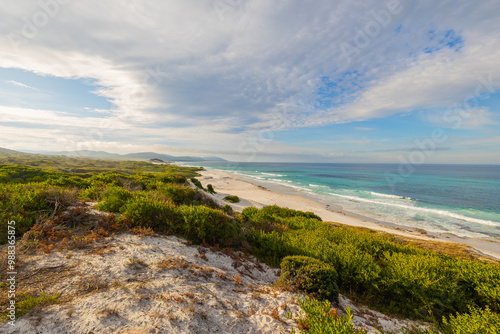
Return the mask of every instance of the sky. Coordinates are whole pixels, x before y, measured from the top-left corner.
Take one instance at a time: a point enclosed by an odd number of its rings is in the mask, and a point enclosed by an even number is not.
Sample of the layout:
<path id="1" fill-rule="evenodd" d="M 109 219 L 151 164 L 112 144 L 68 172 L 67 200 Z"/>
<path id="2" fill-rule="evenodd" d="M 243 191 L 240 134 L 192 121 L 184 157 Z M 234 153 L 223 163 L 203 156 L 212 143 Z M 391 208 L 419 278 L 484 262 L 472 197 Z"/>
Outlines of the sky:
<path id="1" fill-rule="evenodd" d="M 388 1 L 275 0 L 85 0 L 8 1 L 0 7 L 0 147 L 23 151 L 63 151 L 90 150 L 125 153 L 150 151 L 175 155 L 217 156 L 235 161 L 410 163 L 443 163 L 500 164 L 500 4 L 499 0 L 469 1 L 392 0 Z"/>

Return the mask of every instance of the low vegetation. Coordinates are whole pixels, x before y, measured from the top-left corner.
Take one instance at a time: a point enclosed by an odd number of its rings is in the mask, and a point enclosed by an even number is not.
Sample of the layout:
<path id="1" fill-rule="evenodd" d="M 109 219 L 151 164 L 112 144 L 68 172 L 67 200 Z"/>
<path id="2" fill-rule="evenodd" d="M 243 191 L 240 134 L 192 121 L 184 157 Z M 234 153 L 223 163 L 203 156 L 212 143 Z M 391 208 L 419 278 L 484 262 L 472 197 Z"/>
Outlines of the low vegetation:
<path id="1" fill-rule="evenodd" d="M 340 317 L 330 310 L 330 302 L 336 302 L 339 291 L 355 300 L 385 312 L 411 318 L 433 321 L 443 333 L 495 333 L 490 330 L 499 326 L 500 299 L 500 268 L 497 264 L 471 259 L 464 259 L 425 249 L 394 237 L 373 231 L 324 222 L 316 214 L 274 206 L 244 209 L 242 213 L 234 213 L 230 207 L 221 208 L 201 191 L 189 187 L 188 178 L 196 185 L 196 169 L 192 168 L 131 162 L 89 162 L 88 168 L 71 159 L 69 164 L 58 164 L 45 160 L 39 163 L 44 168 L 31 168 L 35 162 L 12 157 L 23 161 L 24 166 L 0 164 L 0 243 L 6 243 L 7 221 L 16 220 L 16 236 L 23 239 L 24 247 L 49 252 L 54 249 L 69 248 L 83 248 L 89 243 L 117 231 L 128 230 L 146 234 L 159 233 L 182 236 L 192 243 L 232 248 L 252 254 L 268 264 L 283 269 L 278 285 L 302 291 L 317 299 L 307 299 L 300 304 L 308 316 L 301 321 L 302 331 L 312 333 L 363 333 L 350 325 L 350 316 Z M 96 208 L 111 213 L 96 220 L 86 208 L 84 202 L 98 201 Z M 27 298 L 27 304 L 38 302 Z"/>
<path id="2" fill-rule="evenodd" d="M 299 300 L 300 305 L 306 316 L 298 321 L 299 329 L 300 333 L 321 334 L 331 333 L 352 334 L 364 334 L 367 332 L 362 329 L 355 329 L 351 321 L 353 317 L 350 309 L 348 308 L 345 316 L 339 316 L 336 310 L 331 308 L 328 301 L 321 302 L 307 297 L 305 300 Z"/>
<path id="3" fill-rule="evenodd" d="M 240 202 L 240 200 L 238 196 L 229 195 L 229 196 L 224 197 L 224 200 L 232 203 L 236 203 Z"/>
<path id="4" fill-rule="evenodd" d="M 207 192 L 209 192 L 211 194 L 216 194 L 216 192 L 211 184 L 208 184 L 207 187 Z"/>
<path id="5" fill-rule="evenodd" d="M 283 259 L 281 263 L 281 276 L 276 284 L 287 289 L 303 291 L 321 300 L 328 300 L 331 302 L 338 302 L 337 274 L 333 266 L 319 260 L 305 256 L 288 256 Z"/>
<path id="6" fill-rule="evenodd" d="M 16 308 L 16 316 L 19 317 L 23 315 L 36 308 L 39 308 L 45 305 L 48 305 L 58 303 L 59 294 L 52 295 L 48 295 L 42 292 L 40 296 L 36 297 L 29 295 L 20 296 L 22 300 L 17 303 Z"/>

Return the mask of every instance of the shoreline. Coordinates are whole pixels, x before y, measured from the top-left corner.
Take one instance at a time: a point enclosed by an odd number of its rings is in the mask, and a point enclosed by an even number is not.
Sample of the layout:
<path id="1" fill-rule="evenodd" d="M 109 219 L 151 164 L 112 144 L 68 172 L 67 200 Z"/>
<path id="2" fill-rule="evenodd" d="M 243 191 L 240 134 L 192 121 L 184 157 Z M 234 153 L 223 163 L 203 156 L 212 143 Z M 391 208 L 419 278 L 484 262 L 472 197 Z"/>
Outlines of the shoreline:
<path id="1" fill-rule="evenodd" d="M 344 210 L 339 206 L 326 205 L 317 199 L 307 196 L 292 188 L 285 185 L 273 185 L 273 189 L 269 189 L 269 185 L 264 182 L 260 182 L 226 171 L 214 169 L 198 171 L 202 176 L 198 178 L 203 185 L 212 184 L 217 194 L 209 195 L 221 205 L 229 204 L 235 210 L 241 212 L 245 207 L 254 206 L 258 208 L 269 205 L 276 205 L 302 211 L 311 211 L 318 215 L 324 221 L 371 229 L 409 238 L 431 241 L 435 241 L 461 244 L 472 247 L 478 254 L 500 260 L 500 244 L 479 239 L 463 238 L 449 234 L 432 233 L 377 220 Z M 226 195 L 234 195 L 240 197 L 240 202 L 235 204 L 222 201 Z"/>

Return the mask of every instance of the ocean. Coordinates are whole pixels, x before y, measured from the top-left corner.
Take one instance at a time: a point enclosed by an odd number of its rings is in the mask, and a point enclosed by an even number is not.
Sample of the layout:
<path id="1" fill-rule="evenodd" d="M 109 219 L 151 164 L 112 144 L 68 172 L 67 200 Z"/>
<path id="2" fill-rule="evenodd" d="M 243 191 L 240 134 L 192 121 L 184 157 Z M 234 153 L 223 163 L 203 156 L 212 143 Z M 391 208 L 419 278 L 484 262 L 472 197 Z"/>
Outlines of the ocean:
<path id="1" fill-rule="evenodd" d="M 404 227 L 417 228 L 436 233 L 450 233 L 456 236 L 500 241 L 500 165 L 425 165 L 415 166 L 413 171 L 402 170 L 399 164 L 336 164 L 314 163 L 252 163 L 202 162 L 197 164 L 206 168 L 229 171 L 254 180 L 263 185 L 278 185 L 290 187 L 310 198 L 314 198 L 322 203 L 340 207 L 344 210 L 373 219 L 398 225 Z"/>

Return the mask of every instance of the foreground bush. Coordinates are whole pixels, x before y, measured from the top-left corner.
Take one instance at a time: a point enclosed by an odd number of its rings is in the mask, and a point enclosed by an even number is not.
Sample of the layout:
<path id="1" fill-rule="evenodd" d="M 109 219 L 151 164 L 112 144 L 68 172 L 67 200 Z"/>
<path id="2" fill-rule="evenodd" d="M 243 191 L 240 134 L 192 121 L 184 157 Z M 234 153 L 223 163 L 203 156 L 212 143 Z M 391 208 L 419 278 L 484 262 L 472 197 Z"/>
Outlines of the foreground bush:
<path id="1" fill-rule="evenodd" d="M 181 230 L 184 219 L 183 216 L 177 207 L 173 203 L 163 201 L 153 200 L 141 194 L 137 195 L 124 206 L 122 211 L 123 211 L 122 220 L 130 227 L 134 227 L 151 228 L 156 231 L 166 233 L 175 233 Z"/>
<path id="2" fill-rule="evenodd" d="M 299 299 L 299 303 L 301 307 L 305 312 L 305 318 L 298 320 L 300 331 L 301 333 L 318 334 L 336 333 L 337 334 L 365 334 L 367 331 L 360 329 L 355 329 L 351 321 L 353 317 L 350 307 L 346 309 L 347 316 L 339 316 L 335 309 L 331 309 L 329 301 L 320 302 L 309 298 L 303 300 Z"/>
<path id="3" fill-rule="evenodd" d="M 281 264 L 281 275 L 277 283 L 277 285 L 303 291 L 312 295 L 317 299 L 326 300 L 333 302 L 338 302 L 337 274 L 334 267 L 322 261 L 306 256 L 290 256 L 284 258 Z"/>
<path id="4" fill-rule="evenodd" d="M 100 202 L 96 207 L 96 209 L 104 211 L 112 212 L 116 213 L 120 211 L 120 210 L 132 196 L 131 192 L 123 188 L 115 186 L 107 189 L 103 193 L 104 201 Z"/>
<path id="5" fill-rule="evenodd" d="M 179 208 L 184 218 L 184 222 L 181 233 L 190 240 L 195 243 L 200 243 L 204 241 L 211 244 L 230 245 L 233 241 L 233 239 L 237 237 L 241 230 L 237 223 L 230 217 L 223 213 L 222 211 L 203 206 L 186 206 L 184 205 Z"/>
<path id="6" fill-rule="evenodd" d="M 455 316 L 451 315 L 448 319 L 444 318 L 442 328 L 445 334 L 496 334 L 500 332 L 500 315 L 492 312 L 489 308 L 483 310 L 469 306 L 470 313 L 466 314 L 458 314 Z"/>
<path id="7" fill-rule="evenodd" d="M 248 239 L 254 249 L 254 254 L 261 260 L 273 266 L 278 266 L 285 257 L 297 255 L 309 256 L 325 262 L 334 267 L 338 275 L 337 284 L 341 292 L 366 303 L 382 311 L 430 321 L 441 321 L 442 317 L 458 313 L 464 314 L 468 312 L 468 306 L 478 306 L 483 309 L 487 307 L 493 312 L 500 313 L 500 266 L 484 262 L 463 260 L 425 250 L 399 242 L 393 237 L 378 232 L 345 226 L 336 226 L 321 222 L 311 214 L 297 212 L 272 206 L 261 209 L 249 208 L 243 210 L 242 219 L 250 228 Z"/>
<path id="8" fill-rule="evenodd" d="M 35 224 L 37 219 L 49 217 L 74 204 L 78 195 L 76 190 L 53 186 L 41 183 L 29 183 L 27 184 L 0 184 L 0 244 L 6 243 L 7 237 L 7 222 L 13 219 L 16 223 L 16 236 L 20 237 L 26 232 Z"/>

